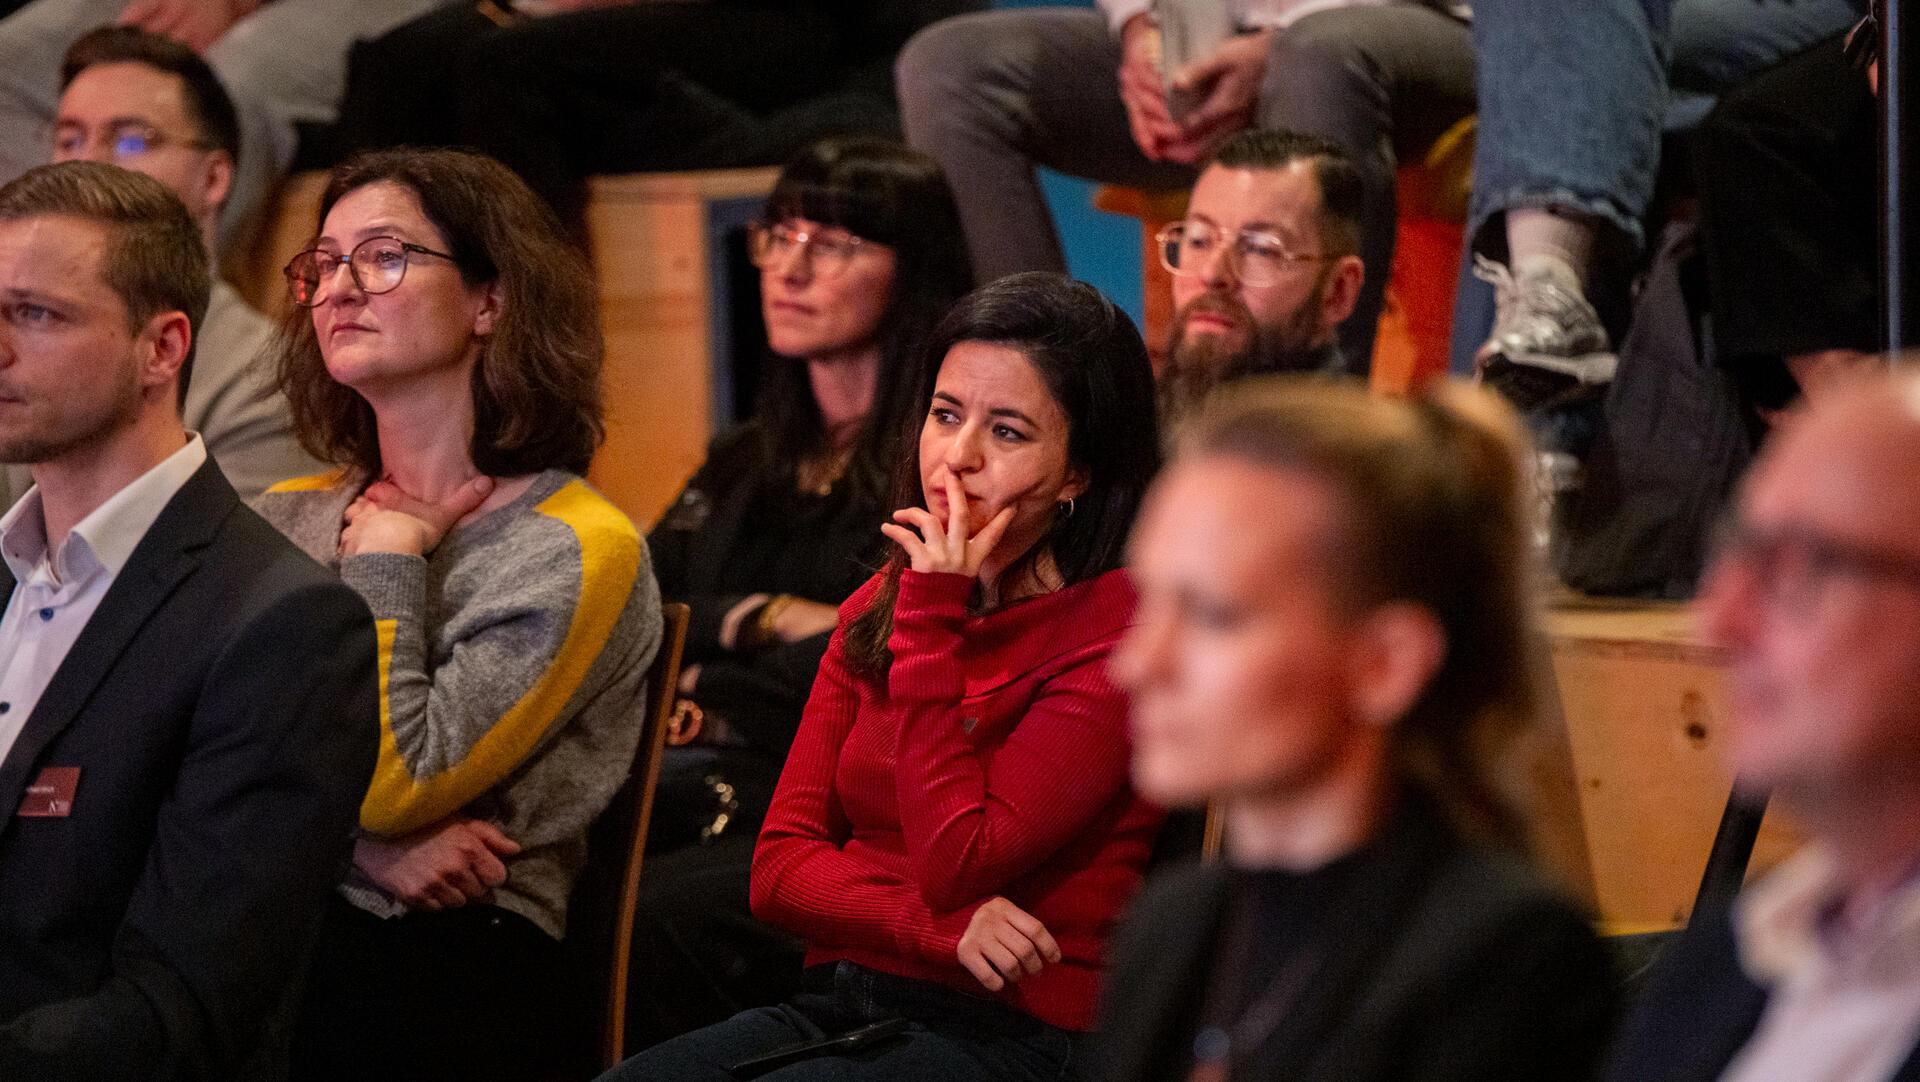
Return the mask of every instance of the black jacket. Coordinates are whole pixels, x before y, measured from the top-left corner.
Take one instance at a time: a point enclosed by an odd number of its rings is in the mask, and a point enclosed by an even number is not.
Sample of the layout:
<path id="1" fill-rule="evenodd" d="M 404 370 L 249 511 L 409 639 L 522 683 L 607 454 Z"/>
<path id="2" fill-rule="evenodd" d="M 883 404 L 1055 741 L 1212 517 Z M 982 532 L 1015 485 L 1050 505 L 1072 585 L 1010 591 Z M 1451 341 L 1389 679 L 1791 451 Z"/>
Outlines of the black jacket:
<path id="1" fill-rule="evenodd" d="M 1515 864 L 1467 847 L 1424 805 L 1406 807 L 1392 822 L 1378 858 L 1344 892 L 1324 936 L 1329 948 L 1282 1022 L 1234 1077 L 1294 1082 L 1571 1082 L 1592 1077 L 1614 1020 L 1617 983 L 1606 955 L 1580 915 Z M 1193 1036 L 1227 902 L 1231 870 L 1221 865 L 1181 867 L 1153 879 L 1135 904 L 1115 944 L 1088 1078 L 1109 1082 L 1179 1082 L 1190 1063 Z"/>
<path id="2" fill-rule="evenodd" d="M 773 527 L 764 515 L 780 511 L 787 472 L 776 460 L 758 426 L 749 423 L 714 440 L 704 463 L 647 538 L 663 600 L 686 602 L 692 610 L 686 661 L 702 666 L 695 698 L 704 709 L 719 712 L 756 753 L 783 762 L 826 648 L 828 633 L 799 642 L 743 652 L 724 651 L 717 642 L 723 615 L 744 597 L 757 592 L 787 593 L 836 607 L 875 572 L 882 558 L 884 537 L 878 529 L 891 510 L 851 492 L 837 493 L 813 528 L 789 539 L 782 553 L 789 577 L 780 582 L 759 580 L 741 566 L 740 555 L 752 533 Z"/>
<path id="3" fill-rule="evenodd" d="M 0 1078 L 97 1082 L 281 1077 L 285 1074 L 285 1026 L 332 886 L 340 879 L 376 754 L 378 709 L 374 627 L 365 603 L 243 505 L 211 460 L 169 502 L 108 590 L 0 766 L 0 849 Z M 40 771 L 57 766 L 80 768 L 70 814 L 54 819 L 12 815 Z M 0 596 L 11 596 L 16 583 L 0 564 Z"/>
<path id="4" fill-rule="evenodd" d="M 1755 1030 L 1766 1004 L 1766 992 L 1747 977 L 1738 962 L 1735 936 L 1729 914 L 1724 910 L 1697 913 L 1689 926 L 1658 963 L 1649 986 L 1625 1024 L 1604 1076 L 1610 1082 L 1711 1082 L 1718 1079 Z M 1920 1082 L 1920 1049 L 1918 1045 L 1889 1082 Z"/>

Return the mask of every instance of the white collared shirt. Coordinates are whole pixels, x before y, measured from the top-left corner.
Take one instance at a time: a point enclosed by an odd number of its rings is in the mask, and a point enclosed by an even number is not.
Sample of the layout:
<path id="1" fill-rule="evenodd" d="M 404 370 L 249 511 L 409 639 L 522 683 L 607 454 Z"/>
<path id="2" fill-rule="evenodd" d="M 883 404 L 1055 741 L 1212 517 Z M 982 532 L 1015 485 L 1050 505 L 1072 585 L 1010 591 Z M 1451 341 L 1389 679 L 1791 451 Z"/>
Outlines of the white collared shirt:
<path id="1" fill-rule="evenodd" d="M 1767 1004 L 1756 1029 L 1722 1076 L 1722 1082 L 1887 1082 L 1912 1052 L 1920 1031 L 1920 881 L 1910 880 L 1861 914 L 1847 915 L 1839 907 L 1844 895 L 1831 855 L 1813 844 L 1746 892 L 1735 913 L 1741 966 L 1755 982 L 1769 989 Z"/>
<path id="2" fill-rule="evenodd" d="M 110 497 L 74 526 L 59 547 L 49 552 L 39 489 L 30 489 L 0 520 L 0 552 L 17 583 L 0 622 L 0 763 L 5 759 L 52 678 L 112 584 L 161 512 L 208 457 L 200 436 L 193 433 L 183 447 Z"/>

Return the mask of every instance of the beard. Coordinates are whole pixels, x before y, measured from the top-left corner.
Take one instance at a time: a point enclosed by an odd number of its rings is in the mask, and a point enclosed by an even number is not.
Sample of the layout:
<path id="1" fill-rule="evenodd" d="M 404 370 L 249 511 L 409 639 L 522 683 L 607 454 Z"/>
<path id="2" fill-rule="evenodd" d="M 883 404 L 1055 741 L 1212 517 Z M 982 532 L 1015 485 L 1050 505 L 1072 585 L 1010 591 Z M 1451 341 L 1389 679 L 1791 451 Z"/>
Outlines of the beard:
<path id="1" fill-rule="evenodd" d="M 0 465 L 36 465 L 59 459 L 78 449 L 100 441 L 131 423 L 140 412 L 142 391 L 134 368 L 129 364 L 116 377 L 100 401 L 89 403 L 68 400 L 60 403 L 52 417 L 31 418 L 18 431 L 0 427 Z"/>
<path id="2" fill-rule="evenodd" d="M 1324 362 L 1323 348 L 1313 344 L 1320 335 L 1319 318 L 1329 277 L 1323 272 L 1316 280 L 1307 300 L 1279 324 L 1257 324 L 1250 310 L 1235 296 L 1210 292 L 1195 297 L 1176 313 L 1164 368 L 1156 387 L 1162 430 L 1170 439 L 1178 423 L 1193 413 L 1216 388 L 1246 377 L 1267 374 L 1316 372 Z M 1202 312 L 1227 320 L 1235 329 L 1234 333 L 1187 336 L 1186 329 L 1191 317 Z"/>

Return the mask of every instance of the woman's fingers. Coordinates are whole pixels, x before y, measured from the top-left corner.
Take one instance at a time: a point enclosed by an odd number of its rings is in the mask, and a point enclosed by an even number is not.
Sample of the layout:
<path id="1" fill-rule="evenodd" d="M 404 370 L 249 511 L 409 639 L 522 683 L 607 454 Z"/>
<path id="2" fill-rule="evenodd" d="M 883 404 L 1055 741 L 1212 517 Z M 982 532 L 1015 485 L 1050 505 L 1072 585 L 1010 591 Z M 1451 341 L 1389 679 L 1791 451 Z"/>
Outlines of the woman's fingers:
<path id="1" fill-rule="evenodd" d="M 945 478 L 945 489 L 948 511 L 946 527 L 946 536 L 952 551 L 963 552 L 969 533 L 970 522 L 964 490 L 957 478 L 952 472 L 947 472 Z"/>
<path id="2" fill-rule="evenodd" d="M 981 944 L 982 952 L 997 974 L 1007 982 L 1018 983 L 1026 974 L 1026 970 L 1018 954 L 1003 942 L 996 940 L 989 940 Z"/>
<path id="3" fill-rule="evenodd" d="M 987 961 L 977 948 L 963 941 L 958 952 L 958 958 L 965 969 L 988 991 L 996 992 L 1005 986 L 1005 982 Z"/>
<path id="4" fill-rule="evenodd" d="M 992 553 L 1009 527 L 1014 515 L 1014 507 L 1010 505 L 1001 509 L 967 544 L 968 566 L 975 573 L 988 554 Z"/>

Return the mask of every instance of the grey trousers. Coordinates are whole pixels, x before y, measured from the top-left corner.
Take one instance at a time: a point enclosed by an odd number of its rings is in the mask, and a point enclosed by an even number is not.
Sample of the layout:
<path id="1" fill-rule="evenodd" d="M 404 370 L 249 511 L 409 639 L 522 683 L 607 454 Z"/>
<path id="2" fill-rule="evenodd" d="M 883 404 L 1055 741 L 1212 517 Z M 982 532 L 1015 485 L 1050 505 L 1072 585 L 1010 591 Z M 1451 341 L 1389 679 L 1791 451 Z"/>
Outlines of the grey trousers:
<path id="1" fill-rule="evenodd" d="M 275 0 L 242 19 L 207 52 L 207 59 L 233 98 L 241 120 L 242 146 L 233 189 L 220 218 L 222 245 L 241 238 L 240 225 L 252 221 L 296 151 L 296 122 L 331 122 L 344 86 L 346 53 L 353 41 L 376 36 L 448 0 Z M 48 160 L 46 129 L 57 109 L 59 64 L 69 44 L 88 29 L 115 20 L 129 0 L 36 0 L 0 22 L 0 182 Z"/>
<path id="2" fill-rule="evenodd" d="M 1035 164 L 1101 182 L 1153 188 L 1189 187 L 1194 170 L 1147 160 L 1133 143 L 1116 83 L 1120 51 L 1099 13 L 1084 9 L 1042 8 L 968 14 L 940 22 L 916 35 L 897 60 L 897 72 L 904 127 L 910 142 L 939 160 L 955 189 L 979 281 L 1023 270 L 1065 270 L 1064 257 L 1034 171 Z M 1362 247 L 1368 277 L 1355 313 L 1342 330 L 1343 350 L 1364 368 L 1392 259 L 1396 216 L 1394 178 L 1399 154 L 1418 153 L 1474 107 L 1474 60 L 1469 27 L 1422 5 L 1334 9 L 1308 16 L 1276 35 L 1257 109 L 1257 125 L 1318 134 L 1347 149 L 1359 167 L 1366 189 Z"/>

